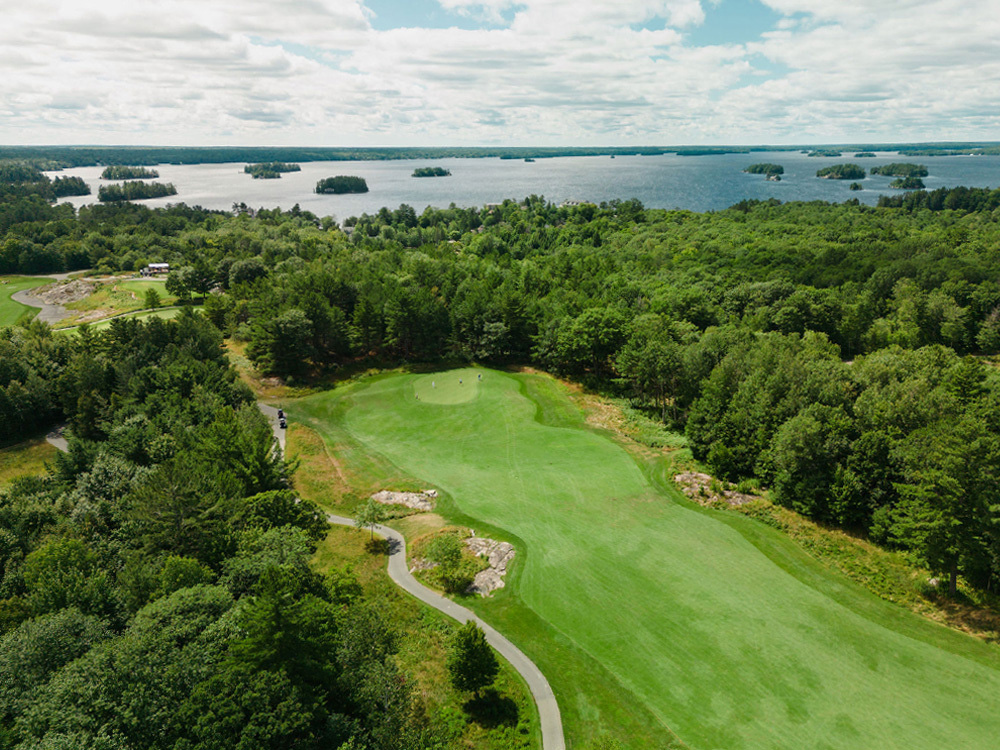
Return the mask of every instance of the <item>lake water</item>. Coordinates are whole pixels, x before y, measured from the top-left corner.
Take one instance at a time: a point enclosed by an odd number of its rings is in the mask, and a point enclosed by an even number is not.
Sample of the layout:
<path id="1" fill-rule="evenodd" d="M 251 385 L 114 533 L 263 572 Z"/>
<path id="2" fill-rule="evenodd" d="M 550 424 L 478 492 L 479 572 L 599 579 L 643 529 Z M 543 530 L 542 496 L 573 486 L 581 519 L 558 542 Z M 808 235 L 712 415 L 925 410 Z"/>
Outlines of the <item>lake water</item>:
<path id="1" fill-rule="evenodd" d="M 816 158 L 795 151 L 707 156 L 675 156 L 560 157 L 529 162 L 491 158 L 381 161 L 302 162 L 301 172 L 284 174 L 281 179 L 255 180 L 243 172 L 243 164 L 159 165 L 160 181 L 174 183 L 178 195 L 142 202 L 155 207 L 179 202 L 227 211 L 238 201 L 256 207 L 289 209 L 295 204 L 320 216 L 333 215 L 337 220 L 407 203 L 419 213 L 427 206 L 477 206 L 536 194 L 556 203 L 572 200 L 596 202 L 637 198 L 650 208 L 681 208 L 699 211 L 724 209 L 744 199 L 815 200 L 841 202 L 852 197 L 873 205 L 881 194 L 899 194 L 887 187 L 892 178 L 873 175 L 862 181 L 864 191 L 849 191 L 850 181 L 816 179 L 816 170 L 835 163 L 854 162 L 866 168 L 899 160 L 927 165 L 930 175 L 923 180 L 928 190 L 944 187 L 1000 187 L 1000 156 L 901 157 L 894 152 L 883 152 L 872 158 L 854 159 L 851 152 L 840 158 Z M 369 193 L 348 195 L 318 195 L 313 192 L 317 180 L 341 174 L 362 176 L 368 182 Z M 101 167 L 68 169 L 58 174 L 79 176 L 89 183 L 94 195 L 70 199 L 76 205 L 95 202 Z M 763 175 L 743 174 L 742 169 L 755 162 L 779 163 L 786 169 L 781 182 L 767 182 Z M 452 171 L 450 177 L 412 178 L 413 169 L 423 166 L 440 166 Z"/>

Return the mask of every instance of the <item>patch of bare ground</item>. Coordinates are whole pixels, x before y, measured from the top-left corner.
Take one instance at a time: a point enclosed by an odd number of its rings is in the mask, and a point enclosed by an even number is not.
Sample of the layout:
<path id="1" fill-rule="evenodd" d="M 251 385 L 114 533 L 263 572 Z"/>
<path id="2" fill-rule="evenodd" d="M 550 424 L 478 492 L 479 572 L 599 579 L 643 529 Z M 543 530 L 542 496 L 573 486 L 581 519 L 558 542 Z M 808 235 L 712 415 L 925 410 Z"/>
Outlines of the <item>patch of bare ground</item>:
<path id="1" fill-rule="evenodd" d="M 400 505 L 420 511 L 428 511 L 433 510 L 438 494 L 436 490 L 431 489 L 417 492 L 397 492 L 386 490 L 382 490 L 373 494 L 370 498 L 381 504 L 390 505 Z"/>
<path id="2" fill-rule="evenodd" d="M 675 475 L 673 479 L 681 491 L 690 499 L 702 505 L 711 506 L 721 504 L 731 507 L 737 507 L 761 499 L 761 496 L 739 492 L 705 473 L 689 471 Z"/>
<path id="3" fill-rule="evenodd" d="M 101 285 L 101 281 L 93 280 L 76 279 L 68 282 L 59 282 L 41 287 L 32 291 L 33 296 L 48 304 L 55 304 L 64 305 L 79 301 L 89 296 Z"/>

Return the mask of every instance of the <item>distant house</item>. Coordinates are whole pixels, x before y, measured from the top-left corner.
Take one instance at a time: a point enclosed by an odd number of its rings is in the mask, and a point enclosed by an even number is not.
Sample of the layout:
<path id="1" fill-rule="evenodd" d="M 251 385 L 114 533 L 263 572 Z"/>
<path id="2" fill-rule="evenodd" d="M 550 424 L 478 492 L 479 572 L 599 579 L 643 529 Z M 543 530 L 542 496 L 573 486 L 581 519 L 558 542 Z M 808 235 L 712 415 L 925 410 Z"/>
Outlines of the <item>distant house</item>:
<path id="1" fill-rule="evenodd" d="M 146 276 L 161 275 L 168 274 L 170 269 L 168 263 L 149 263 L 147 267 L 141 270 L 141 275 Z"/>

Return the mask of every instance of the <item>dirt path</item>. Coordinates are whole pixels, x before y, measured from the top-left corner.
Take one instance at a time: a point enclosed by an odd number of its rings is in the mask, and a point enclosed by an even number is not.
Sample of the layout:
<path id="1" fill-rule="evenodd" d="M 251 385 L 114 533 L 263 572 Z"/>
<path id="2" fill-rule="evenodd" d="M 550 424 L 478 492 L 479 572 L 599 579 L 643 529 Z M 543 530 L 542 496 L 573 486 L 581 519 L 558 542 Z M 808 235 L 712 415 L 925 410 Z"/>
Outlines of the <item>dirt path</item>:
<path id="1" fill-rule="evenodd" d="M 463 623 L 472 620 L 484 630 L 488 642 L 519 672 L 526 682 L 537 705 L 540 719 L 543 750 L 565 750 L 565 742 L 558 704 L 546 678 L 534 663 L 505 637 L 469 610 L 419 584 L 409 571 L 406 559 L 405 539 L 400 533 L 386 526 L 376 525 L 374 531 L 390 541 L 388 572 L 391 579 L 408 593 L 430 606 Z M 327 514 L 329 522 L 339 525 L 355 527 L 353 519 Z"/>

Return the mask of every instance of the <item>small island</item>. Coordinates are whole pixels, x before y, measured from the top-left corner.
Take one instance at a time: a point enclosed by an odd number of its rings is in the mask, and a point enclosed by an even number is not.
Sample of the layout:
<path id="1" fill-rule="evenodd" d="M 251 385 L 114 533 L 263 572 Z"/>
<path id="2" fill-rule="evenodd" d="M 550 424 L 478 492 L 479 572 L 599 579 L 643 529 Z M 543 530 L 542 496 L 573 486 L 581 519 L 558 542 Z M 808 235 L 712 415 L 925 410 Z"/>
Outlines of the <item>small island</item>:
<path id="1" fill-rule="evenodd" d="M 858 191 L 863 190 L 863 187 L 861 183 L 857 182 L 852 182 L 848 188 L 852 191 Z"/>
<path id="2" fill-rule="evenodd" d="M 525 157 L 524 162 L 529 163 L 534 163 L 536 159 L 529 157 Z M 609 158 L 615 159 L 614 155 L 610 155 L 612 156 Z"/>
<path id="3" fill-rule="evenodd" d="M 176 194 L 177 190 L 172 183 L 156 183 L 136 181 L 129 181 L 121 184 L 116 184 L 101 186 L 98 191 L 98 201 L 103 202 L 121 202 L 162 197 Z"/>
<path id="4" fill-rule="evenodd" d="M 758 163 L 749 166 L 743 170 L 744 173 L 755 174 L 764 174 L 767 181 L 781 181 L 781 176 L 784 172 L 783 166 L 771 163 Z"/>
<path id="5" fill-rule="evenodd" d="M 889 184 L 889 188 L 907 190 L 913 190 L 924 189 L 925 185 L 919 177 L 913 176 L 907 176 L 895 179 Z"/>
<path id="6" fill-rule="evenodd" d="M 317 182 L 315 192 L 319 194 L 367 193 L 369 189 L 364 177 L 340 175 L 323 179 Z"/>
<path id="7" fill-rule="evenodd" d="M 856 180 L 863 179 L 867 176 L 865 170 L 856 164 L 848 163 L 844 163 L 823 168 L 817 171 L 816 176 L 823 179 L 845 179 Z"/>
<path id="8" fill-rule="evenodd" d="M 82 178 L 75 176 L 69 177 L 57 177 L 51 182 L 52 194 L 55 198 L 71 196 L 82 196 L 91 194 L 91 190 L 89 186 Z"/>
<path id="9" fill-rule="evenodd" d="M 873 167 L 870 171 L 871 175 L 878 175 L 907 178 L 908 177 L 916 178 L 929 176 L 927 166 L 909 163 L 890 163 L 885 165 Z"/>
<path id="10" fill-rule="evenodd" d="M 105 168 L 101 175 L 101 179 L 108 180 L 130 180 L 153 179 L 160 177 L 158 171 L 139 166 L 117 165 L 112 165 Z"/>
<path id="11" fill-rule="evenodd" d="M 814 150 L 808 153 L 808 157 L 830 157 L 837 158 L 842 156 L 841 152 L 837 150 L 829 150 L 817 149 L 819 150 Z"/>
<path id="12" fill-rule="evenodd" d="M 279 162 L 265 162 L 263 163 L 249 164 L 244 167 L 244 173 L 249 174 L 255 179 L 276 179 L 280 178 L 282 173 L 301 171 L 300 164 Z"/>
<path id="13" fill-rule="evenodd" d="M 417 177 L 421 178 L 426 177 L 438 177 L 451 176 L 451 171 L 440 167 L 422 167 L 414 170 L 411 177 Z"/>

